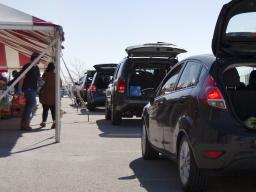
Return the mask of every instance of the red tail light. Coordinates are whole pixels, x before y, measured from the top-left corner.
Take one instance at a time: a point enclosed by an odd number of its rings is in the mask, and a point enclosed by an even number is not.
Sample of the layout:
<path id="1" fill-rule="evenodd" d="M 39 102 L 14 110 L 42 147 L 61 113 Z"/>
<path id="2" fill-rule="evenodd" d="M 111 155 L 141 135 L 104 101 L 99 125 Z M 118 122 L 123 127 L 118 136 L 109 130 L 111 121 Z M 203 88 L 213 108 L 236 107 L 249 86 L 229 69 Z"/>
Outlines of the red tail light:
<path id="1" fill-rule="evenodd" d="M 94 93 L 95 93 L 97 89 L 95 85 L 92 85 L 91 91 Z"/>
<path id="2" fill-rule="evenodd" d="M 211 159 L 216 159 L 220 157 L 223 153 L 222 151 L 206 151 L 205 154 L 205 156 Z"/>
<path id="3" fill-rule="evenodd" d="M 218 88 L 216 83 L 214 82 L 213 78 L 209 75 L 203 87 L 202 91 L 200 95 L 200 100 L 204 103 L 208 104 L 210 106 L 222 109 L 226 109 L 226 104 L 224 98 L 222 94 Z"/>
<path id="4" fill-rule="evenodd" d="M 125 93 L 126 86 L 125 82 L 121 81 L 120 80 L 117 84 L 117 91 L 120 93 Z"/>
<path id="5" fill-rule="evenodd" d="M 88 91 L 87 90 L 86 86 L 84 86 L 83 89 L 84 92 Z"/>

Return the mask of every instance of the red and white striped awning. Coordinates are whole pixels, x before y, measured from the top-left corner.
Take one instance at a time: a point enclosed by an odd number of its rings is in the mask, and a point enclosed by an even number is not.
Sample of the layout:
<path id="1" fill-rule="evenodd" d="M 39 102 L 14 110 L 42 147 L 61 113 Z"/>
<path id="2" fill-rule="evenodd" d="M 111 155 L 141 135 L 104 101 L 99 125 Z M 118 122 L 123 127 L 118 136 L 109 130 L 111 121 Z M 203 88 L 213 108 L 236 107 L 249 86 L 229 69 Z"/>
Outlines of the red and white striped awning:
<path id="1" fill-rule="evenodd" d="M 20 69 L 24 64 L 28 63 L 30 59 L 30 55 L 34 52 L 41 53 L 50 43 L 55 37 L 56 29 L 61 28 L 61 27 L 50 22 L 48 22 L 7 6 L 0 4 L 0 71 L 5 71 L 9 70 Z M 39 66 L 41 68 L 45 68 L 45 64 L 52 61 L 53 50 L 50 50 L 43 58 Z"/>

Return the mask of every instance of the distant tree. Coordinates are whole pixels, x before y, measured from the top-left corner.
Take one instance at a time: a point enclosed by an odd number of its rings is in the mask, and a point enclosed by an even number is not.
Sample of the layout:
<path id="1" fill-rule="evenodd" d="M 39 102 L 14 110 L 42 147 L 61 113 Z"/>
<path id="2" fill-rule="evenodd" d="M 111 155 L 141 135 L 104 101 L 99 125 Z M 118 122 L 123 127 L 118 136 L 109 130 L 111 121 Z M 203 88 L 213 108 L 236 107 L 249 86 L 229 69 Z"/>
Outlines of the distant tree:
<path id="1" fill-rule="evenodd" d="M 87 71 L 87 67 L 85 63 L 82 61 L 78 59 L 74 59 L 76 60 L 71 61 L 69 65 L 70 66 L 70 70 L 69 68 L 72 77 L 74 81 L 78 82 L 81 77 L 83 77 L 84 73 Z"/>

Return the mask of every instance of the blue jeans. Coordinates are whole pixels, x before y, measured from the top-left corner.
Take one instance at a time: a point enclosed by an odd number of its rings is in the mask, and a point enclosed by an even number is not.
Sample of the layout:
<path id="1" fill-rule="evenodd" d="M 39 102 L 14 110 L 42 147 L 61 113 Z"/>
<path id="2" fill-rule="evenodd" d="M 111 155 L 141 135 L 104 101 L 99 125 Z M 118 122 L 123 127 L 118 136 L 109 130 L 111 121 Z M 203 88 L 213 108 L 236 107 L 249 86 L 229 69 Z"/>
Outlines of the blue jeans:
<path id="1" fill-rule="evenodd" d="M 24 91 L 24 95 L 26 99 L 26 103 L 22 118 L 24 119 L 22 120 L 30 120 L 28 119 L 32 118 L 32 112 L 34 109 L 36 105 L 36 100 L 37 92 L 35 90 L 31 89 L 28 89 Z"/>

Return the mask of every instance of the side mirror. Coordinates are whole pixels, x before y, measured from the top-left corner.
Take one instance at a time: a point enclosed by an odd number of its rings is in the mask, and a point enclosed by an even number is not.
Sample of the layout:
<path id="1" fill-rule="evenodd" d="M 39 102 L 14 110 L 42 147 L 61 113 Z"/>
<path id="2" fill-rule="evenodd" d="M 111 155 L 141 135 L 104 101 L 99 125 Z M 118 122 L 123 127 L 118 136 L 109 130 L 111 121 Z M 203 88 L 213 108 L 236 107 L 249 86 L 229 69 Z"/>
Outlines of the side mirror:
<path id="1" fill-rule="evenodd" d="M 146 88 L 148 89 L 143 89 L 141 92 L 142 96 L 151 103 L 155 102 L 154 101 L 155 95 L 156 93 L 154 88 Z"/>
<path id="2" fill-rule="evenodd" d="M 75 85 L 79 85 L 79 83 L 77 82 L 75 82 Z"/>

